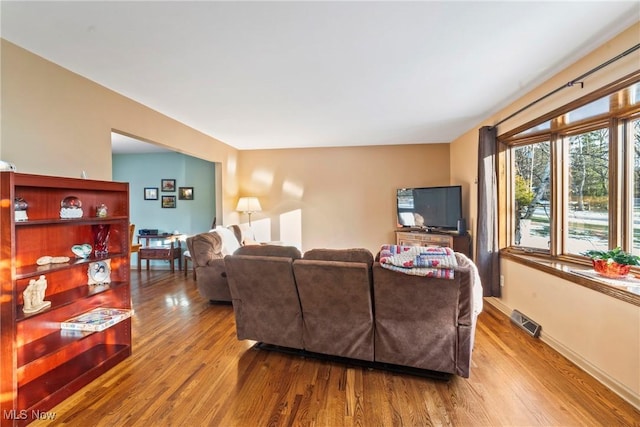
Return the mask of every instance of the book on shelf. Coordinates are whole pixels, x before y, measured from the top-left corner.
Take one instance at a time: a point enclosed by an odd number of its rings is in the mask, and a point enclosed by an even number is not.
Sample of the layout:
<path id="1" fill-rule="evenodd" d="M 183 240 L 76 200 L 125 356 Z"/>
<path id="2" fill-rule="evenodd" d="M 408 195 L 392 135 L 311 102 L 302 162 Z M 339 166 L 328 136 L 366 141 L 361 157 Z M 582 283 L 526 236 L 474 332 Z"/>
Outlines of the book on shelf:
<path id="1" fill-rule="evenodd" d="M 62 322 L 61 323 L 61 329 L 66 330 L 88 331 L 95 332 L 104 330 L 132 316 L 134 311 L 131 309 L 97 308 Z"/>

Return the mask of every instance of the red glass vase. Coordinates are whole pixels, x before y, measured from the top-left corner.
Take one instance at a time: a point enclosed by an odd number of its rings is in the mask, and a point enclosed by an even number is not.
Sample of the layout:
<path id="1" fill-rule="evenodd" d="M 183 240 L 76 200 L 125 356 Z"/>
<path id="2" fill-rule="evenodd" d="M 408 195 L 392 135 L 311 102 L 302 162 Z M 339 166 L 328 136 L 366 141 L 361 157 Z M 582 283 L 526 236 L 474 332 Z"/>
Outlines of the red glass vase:
<path id="1" fill-rule="evenodd" d="M 96 257 L 105 257 L 108 253 L 108 247 L 110 228 L 110 224 L 99 224 L 97 225 L 92 225 L 92 231 L 94 243 L 94 253 Z"/>

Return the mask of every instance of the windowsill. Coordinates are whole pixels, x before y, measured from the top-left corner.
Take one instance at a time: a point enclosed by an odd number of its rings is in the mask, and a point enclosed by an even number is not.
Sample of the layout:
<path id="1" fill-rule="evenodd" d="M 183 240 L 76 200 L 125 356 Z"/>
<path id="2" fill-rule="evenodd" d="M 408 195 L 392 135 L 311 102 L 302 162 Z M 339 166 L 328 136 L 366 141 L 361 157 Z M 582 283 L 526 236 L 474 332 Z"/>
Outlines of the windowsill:
<path id="1" fill-rule="evenodd" d="M 552 259 L 547 256 L 543 255 L 524 253 L 510 249 L 503 249 L 500 253 L 500 257 L 537 269 L 596 291 L 640 307 L 640 286 L 636 283 L 625 285 L 625 281 L 620 281 L 620 287 L 609 283 L 613 281 L 589 276 L 587 272 L 591 270 L 589 265 L 576 263 L 562 260 Z M 574 272 L 574 270 L 583 270 L 586 274 Z"/>

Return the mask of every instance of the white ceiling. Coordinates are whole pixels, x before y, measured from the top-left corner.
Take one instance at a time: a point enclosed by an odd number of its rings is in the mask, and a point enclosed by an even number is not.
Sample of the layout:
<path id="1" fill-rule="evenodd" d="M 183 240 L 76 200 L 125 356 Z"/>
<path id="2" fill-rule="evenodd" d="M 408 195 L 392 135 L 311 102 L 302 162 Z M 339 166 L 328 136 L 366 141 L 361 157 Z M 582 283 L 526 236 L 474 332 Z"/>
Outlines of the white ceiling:
<path id="1" fill-rule="evenodd" d="M 473 1 L 357 2 L 263 1 L 145 1 L 15 2 L 0 1 L 0 35 L 9 41 L 239 149 L 426 143 L 451 141 L 599 45 L 640 20 L 640 1 L 543 1 L 528 2 Z"/>

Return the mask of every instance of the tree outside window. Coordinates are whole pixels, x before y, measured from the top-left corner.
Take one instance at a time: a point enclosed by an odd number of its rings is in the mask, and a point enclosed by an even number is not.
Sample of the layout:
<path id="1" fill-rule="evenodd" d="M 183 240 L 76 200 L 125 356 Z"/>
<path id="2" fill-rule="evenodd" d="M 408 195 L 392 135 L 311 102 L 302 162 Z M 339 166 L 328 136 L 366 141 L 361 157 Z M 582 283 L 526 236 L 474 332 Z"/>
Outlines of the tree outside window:
<path id="1" fill-rule="evenodd" d="M 533 144 L 514 149 L 514 218 L 515 230 L 514 241 L 516 246 L 535 248 L 548 250 L 550 243 L 551 200 L 549 196 L 550 172 L 550 146 L 549 141 Z"/>
<path id="2" fill-rule="evenodd" d="M 569 150 L 569 175 L 567 209 L 567 223 L 566 252 L 577 254 L 592 249 L 607 250 L 609 241 L 609 132 L 606 128 L 592 131 L 573 136 L 568 138 Z"/>

